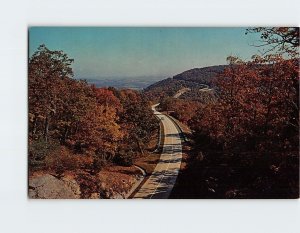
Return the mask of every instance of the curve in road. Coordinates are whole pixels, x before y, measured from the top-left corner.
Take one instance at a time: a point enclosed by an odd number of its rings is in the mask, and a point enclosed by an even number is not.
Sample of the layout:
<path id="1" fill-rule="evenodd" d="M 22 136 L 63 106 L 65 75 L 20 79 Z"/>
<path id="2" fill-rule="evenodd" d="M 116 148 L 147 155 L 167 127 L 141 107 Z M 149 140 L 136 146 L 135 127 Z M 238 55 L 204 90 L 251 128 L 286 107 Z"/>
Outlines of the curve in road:
<path id="1" fill-rule="evenodd" d="M 166 115 L 156 111 L 155 107 L 159 105 L 158 104 L 151 106 L 154 113 L 161 121 L 163 125 L 164 129 L 164 135 L 162 135 L 164 143 L 162 147 L 162 153 L 159 161 L 156 167 L 150 177 L 146 181 L 134 195 L 133 198 L 144 199 L 168 199 L 174 186 L 179 172 L 182 158 L 182 150 L 181 137 L 180 132 L 173 121 Z"/>

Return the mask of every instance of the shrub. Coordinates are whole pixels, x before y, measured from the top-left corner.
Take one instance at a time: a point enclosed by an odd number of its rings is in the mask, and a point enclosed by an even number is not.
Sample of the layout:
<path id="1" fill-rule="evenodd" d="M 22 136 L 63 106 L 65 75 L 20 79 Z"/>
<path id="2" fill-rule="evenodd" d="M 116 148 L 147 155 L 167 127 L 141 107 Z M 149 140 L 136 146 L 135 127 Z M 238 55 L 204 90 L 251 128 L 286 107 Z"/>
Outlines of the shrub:
<path id="1" fill-rule="evenodd" d="M 39 140 L 29 142 L 29 168 L 32 170 L 37 170 L 41 169 L 45 167 L 45 161 L 46 157 L 50 154 L 54 154 L 59 153 L 59 148 L 60 146 L 58 142 L 54 141 L 50 141 L 46 142 L 47 141 L 42 138 L 38 139 Z"/>
<path id="2" fill-rule="evenodd" d="M 116 165 L 127 166 L 131 166 L 133 163 L 133 159 L 134 153 L 130 150 L 120 150 L 116 155 L 114 158 L 114 163 L 118 164 Z"/>
<path id="3" fill-rule="evenodd" d="M 63 173 L 68 170 L 69 171 L 75 170 L 87 163 L 88 163 L 92 162 L 85 158 L 86 159 L 81 158 L 84 156 L 76 155 L 72 154 L 66 147 L 62 146 L 61 146 L 59 150 L 54 151 L 46 156 L 45 158 L 45 162 L 46 168 L 50 170 L 55 171 L 58 176 L 62 176 Z"/>
<path id="4" fill-rule="evenodd" d="M 93 161 L 91 165 L 91 174 L 94 175 L 100 172 L 104 165 L 105 165 L 106 161 L 104 160 L 100 157 L 96 155 L 94 156 L 93 157 Z"/>
<path id="5" fill-rule="evenodd" d="M 85 173 L 80 173 L 76 176 L 76 180 L 80 187 L 81 194 L 81 198 L 85 199 L 90 198 L 92 193 L 99 193 L 100 191 L 99 181 L 97 178 L 97 176 L 93 176 L 89 174 Z"/>

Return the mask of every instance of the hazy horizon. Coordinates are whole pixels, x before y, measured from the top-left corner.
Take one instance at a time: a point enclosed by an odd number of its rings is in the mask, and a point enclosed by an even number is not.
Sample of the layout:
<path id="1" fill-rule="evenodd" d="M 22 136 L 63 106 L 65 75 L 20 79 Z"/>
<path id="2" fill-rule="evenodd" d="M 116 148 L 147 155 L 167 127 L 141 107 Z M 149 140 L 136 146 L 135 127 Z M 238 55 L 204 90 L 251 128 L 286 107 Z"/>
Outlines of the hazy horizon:
<path id="1" fill-rule="evenodd" d="M 190 69 L 218 65 L 226 64 L 226 57 L 230 55 L 236 55 L 244 59 L 250 59 L 250 57 L 258 52 L 257 48 L 250 45 L 258 39 L 257 35 L 245 35 L 246 28 L 163 28 L 146 27 L 142 28 L 138 27 L 29 27 L 29 57 L 35 52 L 39 45 L 44 44 L 51 50 L 62 50 L 75 60 L 73 66 L 75 79 L 92 79 L 103 80 L 106 78 L 114 79 L 145 78 L 167 78 Z"/>

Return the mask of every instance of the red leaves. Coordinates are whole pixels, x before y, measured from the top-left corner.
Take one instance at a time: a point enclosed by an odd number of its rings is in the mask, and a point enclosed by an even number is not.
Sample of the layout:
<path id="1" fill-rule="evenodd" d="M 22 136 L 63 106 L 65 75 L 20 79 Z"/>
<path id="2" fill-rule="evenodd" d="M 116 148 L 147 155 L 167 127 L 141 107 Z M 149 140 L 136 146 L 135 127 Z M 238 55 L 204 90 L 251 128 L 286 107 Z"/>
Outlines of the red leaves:
<path id="1" fill-rule="evenodd" d="M 116 97 L 112 91 L 107 89 L 108 88 L 95 88 L 95 87 L 93 88 L 96 96 L 97 102 L 102 105 L 107 106 L 112 106 L 117 109 L 119 109 L 121 108 L 121 104 L 119 99 Z"/>
<path id="2" fill-rule="evenodd" d="M 50 143 L 54 142 L 58 144 L 63 148 L 68 148 L 68 152 L 73 153 L 83 154 L 87 157 L 92 156 L 103 156 L 111 159 L 125 143 L 127 147 L 132 147 L 132 140 L 136 138 L 145 142 L 154 129 L 158 128 L 158 123 L 150 107 L 148 102 L 143 101 L 141 93 L 133 90 L 117 90 L 113 88 L 98 88 L 91 86 L 85 81 L 72 79 L 72 69 L 69 65 L 74 61 L 61 51 L 50 51 L 45 46 L 41 46 L 37 52 L 30 58 L 29 65 L 29 141 L 44 141 L 47 148 Z M 67 159 L 67 167 L 71 168 L 72 155 L 70 157 L 66 151 L 62 151 L 54 152 Z M 48 154 L 50 159 L 54 159 L 55 154 Z"/>
<path id="3" fill-rule="evenodd" d="M 252 138 L 257 138 L 257 140 L 275 141 L 282 140 L 283 135 L 282 131 L 290 127 L 289 124 L 296 119 L 298 102 L 298 64 L 296 60 L 285 60 L 279 56 L 269 56 L 262 58 L 257 56 L 253 62 L 233 64 L 220 75 L 216 81 L 216 85 L 219 91 L 218 94 L 219 98 L 217 102 L 209 104 L 199 109 L 197 114 L 202 117 L 196 116 L 192 121 L 192 128 L 197 131 L 205 131 L 216 141 L 223 142 L 227 145 L 235 146 Z M 297 128 L 299 121 L 293 123 Z M 269 148 L 259 148 L 262 149 L 271 149 Z"/>
<path id="4" fill-rule="evenodd" d="M 182 99 L 178 99 L 170 97 L 165 99 L 160 103 L 160 107 L 165 111 L 167 111 L 176 118 L 182 122 L 186 124 L 196 113 L 196 111 L 199 107 L 201 105 L 199 102 L 195 101 L 189 101 Z"/>
<path id="5" fill-rule="evenodd" d="M 50 51 L 45 46 L 41 46 L 35 54 L 30 58 L 29 65 L 29 114 L 30 118 L 29 125 L 30 137 L 37 138 L 44 136 L 59 141 L 64 144 L 68 142 L 72 141 L 74 145 L 83 145 L 93 151 L 100 147 L 104 150 L 116 150 L 111 145 L 122 138 L 120 127 L 117 123 L 117 110 L 121 108 L 120 101 L 111 90 L 105 89 L 99 89 L 90 86 L 84 81 L 75 80 L 70 78 L 73 73 L 70 64 L 74 61 L 61 51 Z"/>

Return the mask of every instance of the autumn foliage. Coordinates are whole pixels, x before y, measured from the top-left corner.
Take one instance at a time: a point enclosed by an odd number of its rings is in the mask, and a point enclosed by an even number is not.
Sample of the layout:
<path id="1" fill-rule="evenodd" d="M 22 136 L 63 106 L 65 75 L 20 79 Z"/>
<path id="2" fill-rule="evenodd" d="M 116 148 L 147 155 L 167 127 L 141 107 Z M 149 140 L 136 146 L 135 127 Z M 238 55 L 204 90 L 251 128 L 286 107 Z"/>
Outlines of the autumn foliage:
<path id="1" fill-rule="evenodd" d="M 276 150 L 287 146 L 296 148 L 297 144 L 295 133 L 298 129 L 298 64 L 297 60 L 285 60 L 277 56 L 268 56 L 264 58 L 256 57 L 252 62 L 241 62 L 231 64 L 217 80 L 216 85 L 218 88 L 218 101 L 207 105 L 199 109 L 197 115 L 190 123 L 199 135 L 208 135 L 215 142 L 221 145 L 224 149 L 239 146 L 239 148 L 252 149 L 259 151 L 267 151 Z"/>
<path id="2" fill-rule="evenodd" d="M 197 101 L 189 101 L 182 99 L 177 99 L 170 97 L 162 100 L 159 107 L 164 111 L 165 111 L 170 115 L 174 117 L 182 122 L 186 124 L 196 115 L 197 108 L 198 109 L 201 105 L 202 104 Z"/>
<path id="3" fill-rule="evenodd" d="M 194 117 L 188 122 L 193 132 L 195 143 L 186 169 L 179 178 L 182 191 L 175 198 L 293 198 L 299 198 L 299 139 L 298 135 L 299 123 L 298 64 L 297 60 L 285 60 L 276 56 L 262 58 L 256 57 L 252 62 L 240 62 L 231 64 L 217 80 L 218 92 L 217 101 L 200 107 Z"/>
<path id="4" fill-rule="evenodd" d="M 195 198 L 199 197 L 206 198 L 295 198 L 299 197 L 299 60 L 298 56 L 299 42 L 299 28 L 254 28 L 248 30 L 248 33 L 261 33 L 262 46 L 268 46 L 264 54 L 260 56 L 256 55 L 248 62 L 232 56 L 227 58 L 228 65 L 214 82 L 215 100 L 200 105 L 187 123 L 193 132 L 194 148 L 186 170 L 183 174 L 180 181 L 184 192 L 179 197 Z M 180 116 L 181 109 L 175 110 Z"/>
<path id="5" fill-rule="evenodd" d="M 143 150 L 145 141 L 158 126 L 157 122 L 151 111 L 149 103 L 144 101 L 141 93 L 131 90 L 117 90 L 113 88 L 98 88 L 90 85 L 85 81 L 72 78 L 73 74 L 72 67 L 73 60 L 61 51 L 51 51 L 42 44 L 29 60 L 28 76 L 29 80 L 29 155 L 30 169 L 48 169 L 58 173 L 68 170 L 85 169 L 92 174 L 101 168 L 104 162 L 113 162 L 115 157 L 124 151 L 132 151 L 129 156 L 133 156 Z"/>

